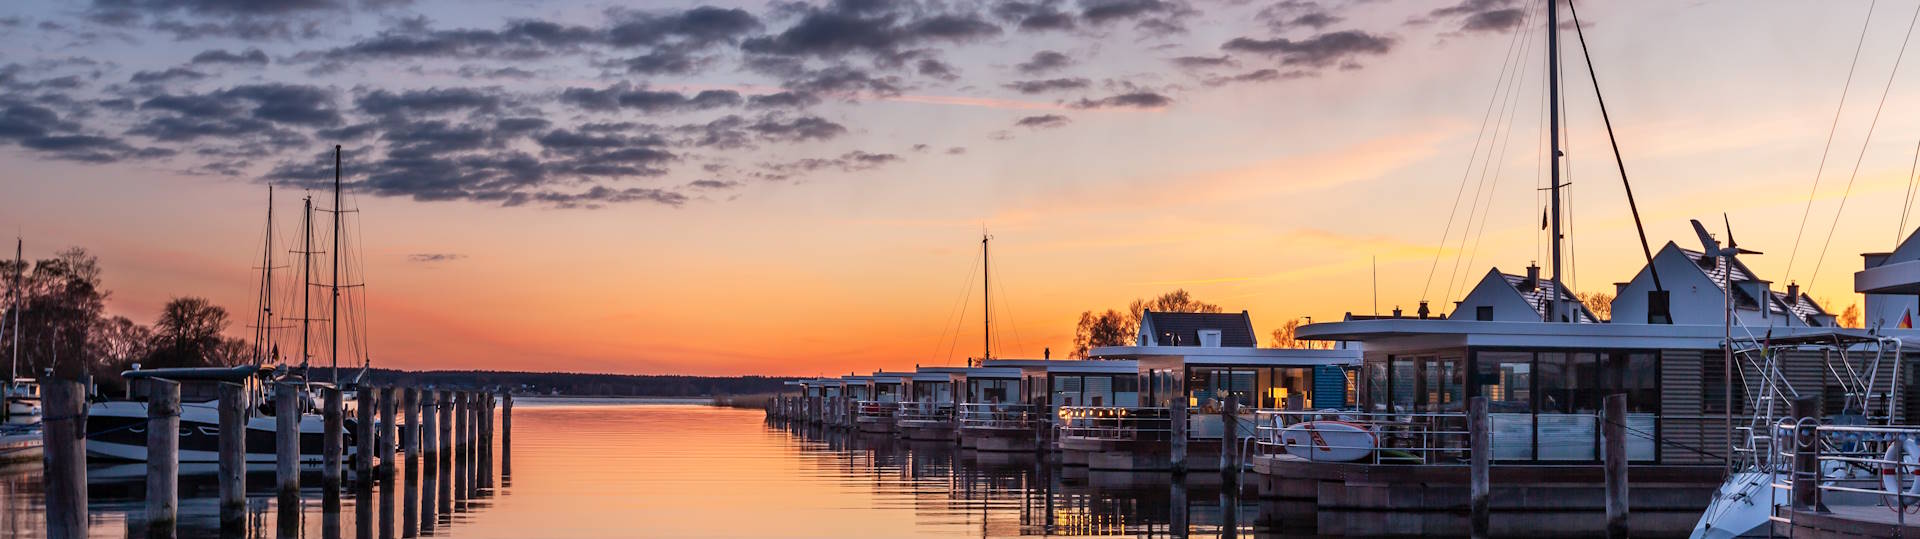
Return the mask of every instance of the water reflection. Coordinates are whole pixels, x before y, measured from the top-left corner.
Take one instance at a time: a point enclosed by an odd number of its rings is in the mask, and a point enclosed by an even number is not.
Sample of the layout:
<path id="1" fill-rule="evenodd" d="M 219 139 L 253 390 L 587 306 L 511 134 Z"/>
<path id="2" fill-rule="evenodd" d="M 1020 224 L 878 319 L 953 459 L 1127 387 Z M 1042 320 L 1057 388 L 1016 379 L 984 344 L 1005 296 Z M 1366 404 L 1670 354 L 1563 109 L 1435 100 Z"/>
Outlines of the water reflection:
<path id="1" fill-rule="evenodd" d="M 759 411 L 615 401 L 547 401 L 520 398 L 515 404 L 514 458 L 518 476 L 505 477 L 504 449 L 474 454 L 445 451 L 402 465 L 398 474 L 350 477 L 340 498 L 328 500 L 318 487 L 303 489 L 300 501 L 283 505 L 275 496 L 271 463 L 248 475 L 249 498 L 244 526 L 223 535 L 218 522 L 218 489 L 211 470 L 183 466 L 179 537 L 454 537 L 458 538 L 595 537 L 749 538 L 768 537 L 950 537 L 995 538 L 1061 536 L 1174 537 L 1271 537 L 1255 497 L 1220 487 L 1218 474 L 1196 473 L 1179 485 L 1167 474 L 1104 473 L 1055 466 L 1032 454 L 973 453 L 939 442 L 909 442 L 765 421 Z M 95 537 L 142 537 L 144 464 L 90 468 L 90 519 Z M 0 469 L 0 538 L 42 536 L 43 523 L 39 466 Z M 301 484 L 321 485 L 316 468 Z"/>

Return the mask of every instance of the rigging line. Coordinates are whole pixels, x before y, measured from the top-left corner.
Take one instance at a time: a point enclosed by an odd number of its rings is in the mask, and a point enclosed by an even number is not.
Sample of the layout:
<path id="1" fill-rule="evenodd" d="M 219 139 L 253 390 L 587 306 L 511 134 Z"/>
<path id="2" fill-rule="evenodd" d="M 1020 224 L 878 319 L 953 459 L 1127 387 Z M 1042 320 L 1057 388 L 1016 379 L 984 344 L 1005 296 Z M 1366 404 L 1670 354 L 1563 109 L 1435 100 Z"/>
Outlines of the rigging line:
<path id="1" fill-rule="evenodd" d="M 1896 233 L 1894 245 L 1897 247 L 1902 241 L 1906 233 L 1906 224 L 1911 212 L 1914 202 L 1916 180 L 1920 180 L 1920 142 L 1916 142 L 1913 163 L 1910 167 L 1909 182 L 1900 221 Z"/>
<path id="2" fill-rule="evenodd" d="M 1597 78 L 1597 73 L 1591 59 L 1590 50 L 1584 39 L 1584 34 L 1575 8 L 1571 0 L 1567 3 L 1574 20 L 1576 33 L 1595 93 L 1596 101 L 1608 134 L 1608 138 L 1618 167 L 1627 200 L 1632 213 L 1649 272 L 1655 285 L 1655 290 L 1663 290 L 1660 280 L 1652 259 L 1650 246 L 1645 233 L 1633 194 L 1624 163 Z M 1570 189 L 1568 197 L 1571 205 L 1572 194 Z M 1577 253 L 1575 259 L 1577 273 Z M 1575 289 L 1578 290 L 1577 279 Z"/>
<path id="3" fill-rule="evenodd" d="M 1567 86 L 1564 81 L 1564 71 L 1553 73 L 1557 83 L 1560 125 L 1560 139 L 1562 143 L 1562 155 L 1565 159 L 1565 166 L 1561 167 L 1566 180 L 1560 183 L 1564 193 L 1566 216 L 1564 237 L 1555 240 L 1566 239 L 1569 260 L 1566 268 L 1567 278 L 1555 282 L 1556 287 L 1564 286 L 1568 281 L 1574 283 L 1577 290 L 1578 265 L 1576 244 L 1571 238 L 1574 232 L 1573 217 L 1572 187 L 1575 182 L 1575 173 L 1572 158 L 1575 152 L 1572 147 L 1571 122 L 1568 112 L 1570 104 L 1565 95 Z M 1565 290 L 1556 290 L 1556 299 Z"/>
<path id="4" fill-rule="evenodd" d="M 1475 195 L 1470 203 L 1455 259 L 1449 271 L 1449 279 L 1444 290 L 1443 299 L 1452 299 L 1456 278 L 1460 273 L 1460 266 L 1476 216 L 1479 215 L 1481 194 L 1485 190 L 1488 170 L 1491 166 L 1495 149 L 1502 139 L 1502 126 L 1510 123 L 1508 102 L 1514 101 L 1513 96 L 1521 75 L 1528 67 L 1521 63 L 1521 71 L 1517 73 L 1502 70 L 1500 85 L 1495 89 L 1500 102 L 1492 129 L 1492 139 L 1486 144 L 1487 152 L 1484 160 L 1479 156 L 1477 143 L 1473 161 L 1480 161 L 1480 173 L 1475 185 Z M 1532 33 L 1516 30 L 1515 41 L 1522 43 L 1516 55 L 1514 49 L 1508 52 L 1514 58 L 1523 58 L 1531 43 L 1524 38 Z M 1460 277 L 1460 281 L 1468 281 L 1471 277 Z M 1473 168 L 1469 162 L 1469 172 Z M 1423 291 L 1423 301 L 1427 297 Z M 1521 28 L 1531 26 L 1523 24 Z"/>
<path id="5" fill-rule="evenodd" d="M 1459 202 L 1464 193 L 1466 182 L 1470 178 L 1488 123 L 1491 119 L 1496 99 L 1501 95 L 1500 90 L 1505 84 L 1505 77 L 1513 60 L 1512 55 L 1522 33 L 1521 28 L 1516 27 L 1507 52 L 1503 56 L 1503 64 L 1490 94 L 1486 110 L 1483 114 L 1483 121 L 1476 135 L 1476 139 L 1466 168 L 1463 172 L 1449 215 L 1441 240 L 1437 244 L 1433 260 L 1421 296 L 1423 301 L 1427 298 L 1437 266 L 1451 232 L 1452 225 L 1458 212 Z"/>
<path id="6" fill-rule="evenodd" d="M 1030 350 L 1025 348 L 1024 342 L 1014 321 L 1014 310 L 1007 299 L 1010 295 L 1005 291 L 1004 278 L 997 283 L 996 288 L 1000 290 L 1002 294 L 1002 299 L 1001 303 L 1006 314 L 1005 323 L 1008 327 L 1010 333 L 1012 333 L 1016 347 L 1016 352 L 1030 355 Z M 995 272 L 1005 276 L 1004 272 L 996 271 L 1000 266 L 989 263 L 994 266 Z"/>
<path id="7" fill-rule="evenodd" d="M 938 350 L 939 345 L 947 343 L 948 328 L 954 324 L 953 318 L 957 315 L 960 307 L 960 298 L 957 298 L 947 312 L 947 316 L 939 327 L 941 332 L 927 358 L 930 362 L 939 358 Z M 967 274 L 967 278 L 963 279 L 963 284 L 970 289 L 972 281 L 971 277 L 979 264 L 980 253 L 976 252 Z"/>
<path id="8" fill-rule="evenodd" d="M 965 323 L 965 319 L 967 307 L 969 307 L 973 281 L 969 278 L 966 286 L 959 317 L 955 322 L 953 337 L 949 346 L 949 351 L 945 360 L 946 364 L 950 364 L 954 354 L 957 349 L 960 333 L 960 327 Z M 978 257 L 976 257 L 976 262 L 973 269 L 978 269 Z"/>
<path id="9" fill-rule="evenodd" d="M 1886 84 L 1877 105 L 1860 152 L 1836 210 L 1835 216 L 1824 241 L 1807 286 L 1808 290 L 1814 286 L 1834 233 L 1841 218 L 1848 198 L 1868 149 L 1887 97 L 1895 80 L 1916 23 L 1920 21 L 1920 6 L 1917 6 L 1910 22 Z"/>
<path id="10" fill-rule="evenodd" d="M 1790 280 L 1800 244 L 1805 232 L 1805 227 L 1810 217 L 1811 208 L 1814 202 L 1835 135 L 1850 89 L 1851 81 L 1855 74 L 1871 18 L 1878 0 L 1871 1 L 1866 17 L 1863 21 L 1861 30 L 1843 87 L 1841 98 L 1835 112 L 1814 179 L 1792 249 L 1789 255 L 1789 263 L 1784 275 Z"/>
<path id="11" fill-rule="evenodd" d="M 1498 156 L 1489 161 L 1489 166 L 1493 167 L 1493 178 L 1486 190 L 1486 203 L 1480 215 L 1477 227 L 1470 219 L 1467 226 L 1474 236 L 1472 247 L 1467 250 L 1468 254 L 1466 267 L 1469 274 L 1462 274 L 1462 282 L 1463 288 L 1469 282 L 1477 255 L 1478 249 L 1482 242 L 1487 223 L 1490 219 L 1498 184 L 1504 173 L 1505 156 L 1513 138 L 1513 124 L 1516 117 L 1520 99 L 1515 98 L 1505 113 L 1507 120 L 1503 123 L 1506 127 L 1504 138 L 1496 143 L 1499 149 Z M 1522 70 L 1515 79 L 1514 87 L 1510 89 L 1509 95 L 1516 95 L 1525 89 L 1526 76 L 1530 70 L 1530 66 L 1523 65 Z M 1469 289 L 1462 289 L 1462 295 L 1467 294 Z M 1530 48 L 1523 48 L 1523 57 Z M 1531 28 L 1531 23 L 1522 23 Z"/>

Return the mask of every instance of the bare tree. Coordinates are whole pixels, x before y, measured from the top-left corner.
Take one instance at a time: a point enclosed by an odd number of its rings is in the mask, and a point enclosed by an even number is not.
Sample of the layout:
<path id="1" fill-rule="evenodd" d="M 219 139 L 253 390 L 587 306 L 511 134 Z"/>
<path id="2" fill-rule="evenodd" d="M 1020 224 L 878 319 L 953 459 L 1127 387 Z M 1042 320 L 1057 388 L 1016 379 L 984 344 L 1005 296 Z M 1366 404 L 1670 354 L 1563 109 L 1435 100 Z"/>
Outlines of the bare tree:
<path id="1" fill-rule="evenodd" d="M 1607 321 L 1611 320 L 1611 305 L 1615 295 L 1603 292 L 1585 292 L 1576 294 L 1578 298 L 1599 321 Z"/>
<path id="2" fill-rule="evenodd" d="M 1151 299 L 1137 299 L 1129 303 L 1127 312 L 1123 313 L 1110 309 L 1103 313 L 1083 312 L 1076 330 L 1075 347 L 1072 357 L 1085 359 L 1091 348 L 1129 344 L 1137 334 L 1143 312 L 1149 310 L 1157 312 L 1185 312 L 1216 313 L 1223 312 L 1220 306 L 1195 300 L 1185 289 L 1177 289 Z"/>

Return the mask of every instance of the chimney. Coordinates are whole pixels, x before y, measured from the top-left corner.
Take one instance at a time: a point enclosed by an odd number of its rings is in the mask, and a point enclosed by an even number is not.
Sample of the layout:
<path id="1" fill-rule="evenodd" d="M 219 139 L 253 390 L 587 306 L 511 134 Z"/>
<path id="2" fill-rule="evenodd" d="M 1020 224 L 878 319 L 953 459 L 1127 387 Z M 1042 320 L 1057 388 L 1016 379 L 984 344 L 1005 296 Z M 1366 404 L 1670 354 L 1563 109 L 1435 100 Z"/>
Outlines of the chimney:
<path id="1" fill-rule="evenodd" d="M 1530 263 L 1527 269 L 1527 274 L 1526 279 L 1523 283 L 1524 291 L 1533 291 L 1538 287 L 1539 281 L 1539 266 L 1535 263 Z"/>
<path id="2" fill-rule="evenodd" d="M 1396 306 L 1392 312 L 1392 318 L 1401 318 L 1403 312 L 1400 307 Z"/>
<path id="3" fill-rule="evenodd" d="M 1795 282 L 1791 282 L 1787 288 L 1787 296 L 1786 300 L 1789 305 L 1797 305 L 1801 295 L 1799 285 Z"/>
<path id="4" fill-rule="evenodd" d="M 1419 307 L 1417 312 L 1419 319 L 1426 319 L 1429 317 L 1430 311 L 1427 300 L 1420 300 Z"/>

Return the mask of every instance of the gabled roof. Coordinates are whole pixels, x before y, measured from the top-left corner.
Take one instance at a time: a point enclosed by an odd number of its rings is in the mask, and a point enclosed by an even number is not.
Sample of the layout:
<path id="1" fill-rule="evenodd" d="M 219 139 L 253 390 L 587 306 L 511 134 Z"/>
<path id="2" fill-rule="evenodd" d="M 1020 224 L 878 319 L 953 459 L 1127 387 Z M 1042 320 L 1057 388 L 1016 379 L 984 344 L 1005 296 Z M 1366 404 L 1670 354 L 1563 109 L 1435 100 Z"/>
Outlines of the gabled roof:
<path id="1" fill-rule="evenodd" d="M 1250 315 L 1244 311 L 1237 313 L 1200 313 L 1143 311 L 1140 331 L 1162 346 L 1199 346 L 1201 342 L 1199 335 L 1200 330 L 1218 330 L 1221 334 L 1220 347 L 1257 347 L 1257 338 L 1250 322 Z"/>
<path id="2" fill-rule="evenodd" d="M 1815 322 L 1815 318 L 1830 315 L 1822 306 L 1818 305 L 1809 295 L 1801 292 L 1797 302 L 1791 302 L 1788 295 L 1783 292 L 1774 291 L 1771 295 L 1775 313 L 1790 313 L 1809 326 L 1821 325 Z"/>
<path id="3" fill-rule="evenodd" d="M 1500 272 L 1507 284 L 1531 306 L 1542 321 L 1546 319 L 1548 302 L 1557 295 L 1560 299 L 1576 306 L 1579 323 L 1598 323 L 1597 317 L 1570 291 L 1562 289 L 1549 279 L 1541 279 L 1536 283 L 1529 283 L 1528 276 L 1508 274 Z"/>

